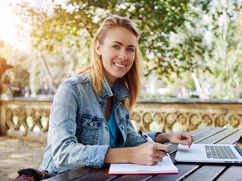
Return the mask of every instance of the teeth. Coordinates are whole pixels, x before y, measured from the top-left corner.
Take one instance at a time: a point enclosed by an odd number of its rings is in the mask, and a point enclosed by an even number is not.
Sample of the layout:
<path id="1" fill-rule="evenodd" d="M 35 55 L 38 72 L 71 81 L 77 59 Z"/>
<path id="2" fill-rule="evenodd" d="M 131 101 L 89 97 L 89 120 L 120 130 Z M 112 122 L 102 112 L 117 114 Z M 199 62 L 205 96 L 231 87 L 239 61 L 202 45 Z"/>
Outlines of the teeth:
<path id="1" fill-rule="evenodd" d="M 127 65 L 122 65 L 114 63 L 115 65 L 121 68 L 123 68 Z"/>

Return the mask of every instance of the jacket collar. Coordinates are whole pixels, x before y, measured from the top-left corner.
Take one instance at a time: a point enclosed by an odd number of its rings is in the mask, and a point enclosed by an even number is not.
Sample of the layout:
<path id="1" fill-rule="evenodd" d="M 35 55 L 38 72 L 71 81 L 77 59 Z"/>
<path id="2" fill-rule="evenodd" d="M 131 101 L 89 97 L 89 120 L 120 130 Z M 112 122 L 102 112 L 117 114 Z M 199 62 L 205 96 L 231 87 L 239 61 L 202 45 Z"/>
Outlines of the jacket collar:
<path id="1" fill-rule="evenodd" d="M 116 99 L 120 101 L 126 99 L 130 97 L 130 93 L 124 82 L 120 79 L 117 79 L 114 84 L 112 88 L 110 87 L 104 74 L 103 75 L 103 80 L 102 89 L 100 93 L 100 98 L 104 99 L 108 97 L 114 96 Z M 89 75 L 90 79 L 91 81 L 91 76 L 89 72 L 88 77 Z"/>

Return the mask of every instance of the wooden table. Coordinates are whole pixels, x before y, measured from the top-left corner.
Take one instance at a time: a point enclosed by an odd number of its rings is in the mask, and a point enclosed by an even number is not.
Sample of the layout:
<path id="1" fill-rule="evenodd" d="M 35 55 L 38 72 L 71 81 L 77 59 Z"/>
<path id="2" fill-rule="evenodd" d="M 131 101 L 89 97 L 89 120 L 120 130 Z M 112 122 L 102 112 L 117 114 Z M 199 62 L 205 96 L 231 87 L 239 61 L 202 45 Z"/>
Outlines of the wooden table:
<path id="1" fill-rule="evenodd" d="M 74 170 L 51 178 L 45 181 L 74 181 L 85 180 L 89 181 L 94 180 L 102 181 L 104 180 L 127 181 L 137 181 L 142 180 L 157 181 L 164 180 L 168 181 L 181 180 L 188 180 L 195 181 L 202 180 L 206 181 L 213 180 L 224 180 L 234 181 L 238 180 L 242 181 L 242 166 L 238 165 L 212 164 L 183 163 L 176 163 L 174 159 L 177 148 L 177 145 L 173 145 L 169 143 L 171 152 L 170 153 L 171 158 L 175 164 L 178 168 L 179 172 L 178 174 L 142 175 L 108 175 L 108 168 L 96 169 L 86 167 Z M 193 137 L 194 143 L 234 144 L 237 139 L 241 136 L 242 130 L 217 127 L 215 128 L 205 127 L 189 132 Z"/>

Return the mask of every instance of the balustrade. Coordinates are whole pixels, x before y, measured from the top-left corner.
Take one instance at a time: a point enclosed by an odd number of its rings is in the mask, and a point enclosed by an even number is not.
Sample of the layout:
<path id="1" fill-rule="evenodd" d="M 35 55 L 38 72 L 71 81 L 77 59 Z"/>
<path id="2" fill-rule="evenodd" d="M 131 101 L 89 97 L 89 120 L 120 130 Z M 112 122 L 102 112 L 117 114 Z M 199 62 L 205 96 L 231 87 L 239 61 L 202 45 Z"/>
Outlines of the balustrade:
<path id="1" fill-rule="evenodd" d="M 170 99 L 166 100 L 148 99 L 142 100 L 140 99 L 130 112 L 130 118 L 137 132 L 140 129 L 146 132 L 153 131 L 174 132 L 182 130 L 186 130 L 190 131 L 202 126 L 219 127 L 242 128 L 242 100 L 232 100 L 228 101 L 222 100 L 194 100 L 190 99 L 188 100 Z M 7 135 L 15 137 L 22 137 L 43 142 L 47 141 L 46 140 L 48 130 L 50 109 L 52 102 L 51 100 L 47 101 L 27 100 L 22 99 L 18 100 L 10 100 L 0 101 L 0 135 Z"/>
<path id="2" fill-rule="evenodd" d="M 42 142 L 46 142 L 47 132 L 48 132 L 49 118 L 50 110 L 52 101 L 46 101 L 26 100 L 15 100 L 1 101 L 0 104 L 0 135 L 8 135 L 12 137 L 18 137 L 27 138 L 32 140 L 36 140 Z"/>
<path id="3" fill-rule="evenodd" d="M 134 107 L 130 113 L 130 118 L 135 126 L 136 130 L 141 129 L 145 131 L 153 131 L 174 132 L 178 131 L 185 130 L 191 131 L 200 127 L 208 126 L 211 127 L 226 127 L 242 129 L 242 104 L 241 100 L 192 100 L 194 99 L 182 100 L 177 99 L 163 100 L 146 99 L 144 100 L 140 100 Z"/>

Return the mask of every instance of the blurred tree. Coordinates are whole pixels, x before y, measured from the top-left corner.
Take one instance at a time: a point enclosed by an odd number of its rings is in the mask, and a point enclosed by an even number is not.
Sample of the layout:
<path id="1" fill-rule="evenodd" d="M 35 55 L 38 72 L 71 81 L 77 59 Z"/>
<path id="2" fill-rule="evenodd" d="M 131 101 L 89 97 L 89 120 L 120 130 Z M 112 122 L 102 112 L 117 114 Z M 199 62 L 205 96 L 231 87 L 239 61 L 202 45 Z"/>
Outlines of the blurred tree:
<path id="1" fill-rule="evenodd" d="M 49 83 L 44 70 L 41 65 L 41 56 L 38 50 L 32 47 L 25 51 L 16 49 L 9 44 L 5 43 L 5 47 L 0 49 L 0 56 L 3 55 L 6 57 L 8 63 L 14 66 L 14 67 L 6 72 L 9 79 L 10 84 L 15 87 L 18 87 L 21 91 L 31 88 L 31 93 L 33 97 L 37 95 L 38 90 L 42 88 L 46 85 L 49 87 L 51 86 Z M 63 79 L 70 76 L 70 70 L 64 71 L 69 66 L 69 62 L 63 61 L 56 62 L 56 60 L 64 59 L 57 54 L 55 55 L 50 55 L 46 52 L 42 52 L 45 57 L 48 61 L 49 66 L 49 70 L 55 79 L 55 83 L 59 83 L 63 81 Z"/>
<path id="2" fill-rule="evenodd" d="M 240 66 L 242 63 L 242 41 L 241 20 L 242 16 L 241 11 L 241 1 L 235 0 L 216 0 L 210 1 L 198 0 L 194 0 L 189 2 L 189 11 L 184 14 L 186 20 L 182 26 L 176 28 L 176 33 L 170 33 L 170 50 L 177 50 L 171 53 L 177 53 L 178 60 L 172 60 L 177 62 L 179 67 L 187 67 L 186 63 L 191 63 L 194 68 L 192 71 L 184 72 L 176 76 L 175 74 L 170 74 L 169 81 L 161 76 L 159 82 L 163 83 L 164 87 L 169 87 L 174 97 L 178 93 L 182 96 L 181 92 L 185 90 L 188 91 L 196 97 L 205 98 L 239 98 L 242 94 L 242 66 Z M 179 61 L 184 58 L 188 61 Z"/>
<path id="3" fill-rule="evenodd" d="M 29 68 L 31 65 L 30 61 L 29 60 L 29 55 L 23 52 L 16 50 L 10 45 L 7 43 L 6 42 L 4 47 L 0 49 L 0 55 L 4 55 L 4 57 L 6 57 L 8 63 L 14 66 L 12 67 L 14 68 L 9 69 L 2 79 L 3 83 L 11 85 L 14 89 L 19 89 L 18 93 L 19 92 L 24 89 L 24 87 L 28 86 L 29 84 Z"/>
<path id="4" fill-rule="evenodd" d="M 141 34 L 140 40 L 139 41 L 141 50 L 147 63 L 152 59 L 152 62 L 147 68 L 146 75 L 149 75 L 154 70 L 163 75 L 168 75 L 172 72 L 176 71 L 177 73 L 194 68 L 189 60 L 184 57 L 180 58 L 179 61 L 188 61 L 185 67 L 177 66 L 177 61 L 172 61 L 177 58 L 178 53 L 172 53 L 175 49 L 170 49 L 169 42 L 169 34 L 172 32 L 176 32 L 176 27 L 182 26 L 185 20 L 184 13 L 189 11 L 189 0 L 180 0 L 178 4 L 176 0 L 159 1 L 159 0 L 154 1 L 144 0 L 135 1 L 131 0 L 125 0 L 107 1 L 109 0 L 89 1 L 85 0 L 83 1 L 72 0 L 59 3 L 55 2 L 49 3 L 46 1 L 38 1 L 39 4 L 28 1 L 24 1 L 17 6 L 20 8 L 19 13 L 21 14 L 22 20 L 31 24 L 32 29 L 30 34 L 32 38 L 33 45 L 42 50 L 46 50 L 52 53 L 60 53 L 64 50 L 65 54 L 72 54 L 73 57 L 71 61 L 74 67 L 76 64 L 76 60 L 80 59 L 80 56 L 87 59 L 89 62 L 89 48 L 93 37 L 102 20 L 106 17 L 108 13 L 115 14 L 128 17 L 134 21 L 139 27 Z"/>
<path id="5" fill-rule="evenodd" d="M 196 64 L 192 76 L 198 93 L 201 98 L 215 97 L 224 98 L 228 98 L 239 97 L 242 91 L 241 87 L 242 79 L 242 67 L 240 66 L 242 63 L 242 44 L 241 17 L 242 19 L 241 8 L 241 1 L 237 0 L 222 0 L 204 1 L 194 0 L 190 5 L 191 12 L 186 12 L 185 16 L 187 20 L 184 25 L 178 28 L 177 33 L 172 35 L 171 47 L 180 50 L 179 54 L 182 56 L 191 56 L 193 59 L 193 64 Z M 208 91 L 212 86 L 213 90 Z M 203 70 L 210 70 L 206 72 Z"/>
<path id="6" fill-rule="evenodd" d="M 137 1 L 129 0 L 117 0 L 113 1 L 103 0 L 95 0 L 91 1 L 85 0 L 80 1 L 76 0 L 62 1 L 24 1 L 18 2 L 16 9 L 22 20 L 26 23 L 31 25 L 30 34 L 32 41 L 32 45 L 36 47 L 40 52 L 44 53 L 44 57 L 51 55 L 58 56 L 51 60 L 47 58 L 41 59 L 47 70 L 49 65 L 55 66 L 59 64 L 63 64 L 63 69 L 70 74 L 78 72 L 80 68 L 88 64 L 90 60 L 90 44 L 95 32 L 104 18 L 110 13 L 128 17 L 134 21 L 139 27 L 141 34 L 139 41 L 141 50 L 146 61 L 145 76 L 155 72 L 163 80 L 165 75 L 169 79 L 171 74 L 175 73 L 178 77 L 183 72 L 189 71 L 194 72 L 193 77 L 199 82 L 202 89 L 205 71 L 220 75 L 225 67 L 217 66 L 224 58 L 216 58 L 220 53 L 217 49 L 222 46 L 224 51 L 232 53 L 233 47 L 237 57 L 238 53 L 239 41 L 235 39 L 241 36 L 239 32 L 234 39 L 236 28 L 236 16 L 241 8 L 241 4 L 239 0 L 224 0 L 221 2 L 217 0 L 212 1 L 208 0 L 169 0 L 165 1 L 157 0 L 152 1 L 148 0 L 141 0 Z M 237 75 L 239 70 L 238 64 L 231 63 L 233 66 L 233 72 Z M 221 22 L 221 16 L 226 16 L 227 20 L 226 29 Z M 54 73 L 59 71 L 48 71 L 50 83 Z M 227 72 L 226 80 L 232 74 Z M 228 41 L 231 48 L 226 48 Z M 214 76 L 222 80 L 221 76 Z M 223 36 L 223 42 L 219 41 Z M 57 84 L 53 80 L 51 84 Z M 236 76 L 238 80 L 241 76 Z M 239 81 L 233 85 L 238 85 Z M 212 34 L 212 38 L 208 37 Z"/>
<path id="7" fill-rule="evenodd" d="M 211 45 L 211 57 L 206 57 L 206 62 L 211 68 L 213 76 L 209 75 L 205 75 L 207 80 L 213 87 L 212 97 L 231 98 L 238 97 L 242 95 L 242 34 L 242 6 L 241 1 L 237 0 L 225 0 L 221 1 L 217 0 L 211 2 L 212 5 L 208 12 L 208 20 L 216 18 L 219 21 L 213 21 L 210 27 L 210 32 L 211 36 L 207 43 Z"/>

